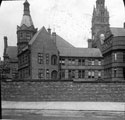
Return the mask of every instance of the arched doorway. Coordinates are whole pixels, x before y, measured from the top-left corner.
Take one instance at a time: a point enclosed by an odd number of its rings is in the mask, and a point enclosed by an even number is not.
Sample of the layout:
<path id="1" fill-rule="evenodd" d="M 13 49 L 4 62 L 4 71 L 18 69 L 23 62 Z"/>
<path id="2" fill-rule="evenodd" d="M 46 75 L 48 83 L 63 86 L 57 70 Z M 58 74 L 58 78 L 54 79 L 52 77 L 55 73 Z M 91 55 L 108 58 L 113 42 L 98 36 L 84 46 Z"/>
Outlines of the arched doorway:
<path id="1" fill-rule="evenodd" d="M 57 79 L 57 71 L 55 70 L 54 69 L 51 73 L 51 79 Z"/>

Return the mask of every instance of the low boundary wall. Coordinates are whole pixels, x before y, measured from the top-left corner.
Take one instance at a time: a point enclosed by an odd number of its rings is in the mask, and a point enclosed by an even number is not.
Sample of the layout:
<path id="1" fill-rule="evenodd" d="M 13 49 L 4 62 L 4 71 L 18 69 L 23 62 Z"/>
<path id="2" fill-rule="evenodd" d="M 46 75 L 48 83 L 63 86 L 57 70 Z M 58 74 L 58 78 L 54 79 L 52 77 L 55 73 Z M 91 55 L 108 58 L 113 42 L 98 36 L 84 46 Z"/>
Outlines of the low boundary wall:
<path id="1" fill-rule="evenodd" d="M 9 101 L 99 101 L 104 102 L 102 101 L 109 102 L 125 102 L 125 82 L 109 82 L 105 83 L 95 82 L 82 82 L 64 81 L 35 81 L 29 82 L 31 81 L 24 81 L 26 82 L 21 81 L 17 82 L 15 81 L 13 82 L 1 82 L 1 96 L 2 100 Z"/>

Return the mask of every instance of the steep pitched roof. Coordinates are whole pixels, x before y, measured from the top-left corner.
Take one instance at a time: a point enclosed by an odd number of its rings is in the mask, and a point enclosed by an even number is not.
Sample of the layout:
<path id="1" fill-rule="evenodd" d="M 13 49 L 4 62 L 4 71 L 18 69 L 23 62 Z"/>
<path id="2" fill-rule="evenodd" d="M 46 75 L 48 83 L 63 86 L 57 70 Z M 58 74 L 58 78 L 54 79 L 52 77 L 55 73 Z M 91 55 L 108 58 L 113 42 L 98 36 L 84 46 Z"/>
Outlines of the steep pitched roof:
<path id="1" fill-rule="evenodd" d="M 27 27 L 34 26 L 33 23 L 32 19 L 30 15 L 23 15 L 22 22 L 21 20 L 21 25 L 19 26 L 26 25 Z"/>
<path id="2" fill-rule="evenodd" d="M 58 49 L 62 48 L 66 48 L 75 47 L 69 43 L 61 37 L 58 35 L 56 35 L 56 45 Z M 48 33 L 45 27 L 43 26 L 34 36 L 30 42 L 29 41 L 29 45 L 33 44 L 33 42 L 38 38 L 36 37 L 40 37 L 40 34 L 43 33 L 48 34 Z"/>
<path id="3" fill-rule="evenodd" d="M 118 36 L 125 36 L 125 28 L 120 28 L 112 27 L 110 28 L 112 33 L 115 37 Z"/>
<path id="4" fill-rule="evenodd" d="M 63 48 L 70 48 L 71 46 L 71 48 L 74 47 L 74 46 L 69 43 L 57 34 L 56 37 L 56 44 L 58 49 Z"/>
<path id="5" fill-rule="evenodd" d="M 102 57 L 101 51 L 97 48 L 77 48 L 72 45 L 66 41 L 58 35 L 56 35 L 56 44 L 58 51 L 59 49 L 60 55 L 61 56 L 67 56 L 82 57 Z M 42 27 L 34 36 L 30 42 L 29 41 L 29 45 L 32 45 L 33 44 L 35 40 L 40 39 L 42 40 L 42 38 L 47 40 L 44 41 L 43 39 L 44 43 L 45 41 L 45 47 L 49 47 L 48 44 L 53 45 L 53 44 L 52 40 L 46 39 L 47 36 L 49 36 L 49 34 L 45 28 L 46 27 Z"/>
<path id="6" fill-rule="evenodd" d="M 75 48 L 63 48 L 59 49 L 60 55 L 60 56 L 64 56 L 77 57 L 102 57 L 101 51 L 97 48 L 77 48 L 73 47 Z"/>
<path id="7" fill-rule="evenodd" d="M 17 59 L 17 47 L 15 46 L 8 46 L 6 50 L 6 54 L 10 57 L 9 58 L 13 59 Z"/>
<path id="8" fill-rule="evenodd" d="M 48 34 L 44 26 L 33 36 L 33 38 L 29 41 L 29 45 L 32 45 L 37 38 L 41 36 L 41 33 L 45 33 L 46 34 L 47 33 Z"/>

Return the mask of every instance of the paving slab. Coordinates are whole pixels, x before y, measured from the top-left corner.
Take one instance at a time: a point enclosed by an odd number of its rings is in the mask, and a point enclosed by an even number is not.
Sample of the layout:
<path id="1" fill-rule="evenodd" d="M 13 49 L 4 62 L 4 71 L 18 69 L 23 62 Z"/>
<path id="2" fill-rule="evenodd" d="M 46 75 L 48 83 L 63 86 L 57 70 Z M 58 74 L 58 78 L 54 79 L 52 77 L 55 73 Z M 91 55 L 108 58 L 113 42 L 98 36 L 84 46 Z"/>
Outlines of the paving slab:
<path id="1" fill-rule="evenodd" d="M 93 111 L 97 110 L 108 111 L 125 111 L 125 102 L 98 102 L 24 102 L 8 101 L 2 101 L 2 109 L 39 109 L 54 110 L 82 110 L 89 111 L 87 110 Z"/>

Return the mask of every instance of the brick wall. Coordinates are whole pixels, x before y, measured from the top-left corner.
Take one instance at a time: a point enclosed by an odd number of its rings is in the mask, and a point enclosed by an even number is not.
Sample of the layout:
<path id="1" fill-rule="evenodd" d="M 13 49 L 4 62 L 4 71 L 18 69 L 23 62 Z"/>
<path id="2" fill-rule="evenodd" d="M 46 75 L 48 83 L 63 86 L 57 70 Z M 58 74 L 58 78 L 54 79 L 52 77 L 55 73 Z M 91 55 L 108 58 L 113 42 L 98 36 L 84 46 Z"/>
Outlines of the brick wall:
<path id="1" fill-rule="evenodd" d="M 100 101 L 125 102 L 125 83 L 97 83 L 86 83 L 67 81 L 61 81 L 57 82 L 51 81 L 42 81 L 33 82 L 35 81 L 30 82 L 26 81 L 28 82 L 2 82 L 1 85 L 1 94 L 2 100 L 15 101 Z"/>

